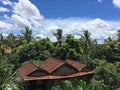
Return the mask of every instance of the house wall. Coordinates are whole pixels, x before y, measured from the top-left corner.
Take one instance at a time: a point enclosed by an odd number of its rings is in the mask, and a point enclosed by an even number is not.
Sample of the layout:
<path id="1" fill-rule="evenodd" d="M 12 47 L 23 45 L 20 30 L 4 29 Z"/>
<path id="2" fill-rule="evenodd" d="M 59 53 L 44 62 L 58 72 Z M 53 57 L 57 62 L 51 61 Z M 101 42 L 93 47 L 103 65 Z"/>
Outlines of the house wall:
<path id="1" fill-rule="evenodd" d="M 39 70 L 39 69 L 35 71 L 28 75 L 29 76 L 33 77 L 34 76 L 43 76 L 48 75 L 48 73 L 42 70 Z"/>
<path id="2" fill-rule="evenodd" d="M 64 65 L 57 69 L 53 72 L 52 71 L 51 75 L 62 75 L 63 76 L 68 75 L 79 72 L 71 66 L 66 64 L 67 65 Z M 33 77 L 34 76 L 43 76 L 48 75 L 50 74 L 45 71 L 41 70 L 37 69 L 39 70 L 37 70 L 33 72 L 28 75 L 29 76 Z"/>
<path id="3" fill-rule="evenodd" d="M 47 90 L 46 83 L 46 81 L 42 80 L 37 81 L 33 80 L 34 81 L 29 81 L 25 82 L 26 85 L 25 90 Z"/>
<path id="4" fill-rule="evenodd" d="M 39 81 L 35 80 L 37 81 L 34 80 L 33 81 L 29 81 L 25 82 L 25 90 L 51 90 L 52 86 L 60 85 L 61 80 L 37 80 Z"/>
<path id="5" fill-rule="evenodd" d="M 54 86 L 61 85 L 63 85 L 61 81 L 64 80 L 65 80 L 67 79 L 59 79 L 57 80 L 38 80 L 34 81 L 33 79 L 33 81 L 29 81 L 25 83 L 26 87 L 26 89 L 24 90 L 52 90 L 50 89 Z M 81 80 L 86 81 L 88 83 L 89 83 L 91 78 L 92 78 L 93 75 L 88 75 L 84 76 L 71 78 L 66 78 L 68 79 L 66 80 L 72 81 L 71 82 L 73 86 L 73 87 L 77 88 L 77 84 L 78 84 L 76 80 L 79 80 L 77 81 Z"/>
<path id="6" fill-rule="evenodd" d="M 73 74 L 73 73 L 77 73 L 78 71 L 71 66 L 69 65 L 64 65 L 62 66 L 53 72 L 52 75 L 62 75 L 63 76 Z"/>

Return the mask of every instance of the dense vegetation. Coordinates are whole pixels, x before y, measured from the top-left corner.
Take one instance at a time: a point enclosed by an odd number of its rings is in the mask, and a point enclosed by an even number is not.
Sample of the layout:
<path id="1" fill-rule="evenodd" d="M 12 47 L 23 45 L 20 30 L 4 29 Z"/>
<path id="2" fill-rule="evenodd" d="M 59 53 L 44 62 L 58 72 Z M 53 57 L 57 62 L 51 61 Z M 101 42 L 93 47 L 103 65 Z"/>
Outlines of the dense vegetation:
<path id="1" fill-rule="evenodd" d="M 97 44 L 97 41 L 91 39 L 91 34 L 88 30 L 84 30 L 83 34 L 79 36 L 81 37 L 79 38 L 75 38 L 74 35 L 70 34 L 66 34 L 66 36 L 63 36 L 62 31 L 62 29 L 57 29 L 56 33 L 53 33 L 57 40 L 56 42 L 52 42 L 49 38 L 37 38 L 37 39 L 32 36 L 32 31 L 29 27 L 25 27 L 25 29 L 21 31 L 21 35 L 15 35 L 11 32 L 5 39 L 2 34 L 1 32 L 0 37 L 0 90 L 4 90 L 4 89 L 9 87 L 9 86 L 14 90 L 22 90 L 22 84 L 20 81 L 16 72 L 17 68 L 21 66 L 24 63 L 30 60 L 37 62 L 44 60 L 49 57 L 53 56 L 64 60 L 65 59 L 67 58 L 79 61 L 80 62 L 85 63 L 87 64 L 89 69 L 93 69 L 95 73 L 93 77 L 90 82 L 89 84 L 88 82 L 87 88 L 89 88 L 89 90 L 115 90 L 120 87 L 120 30 L 118 30 L 118 34 L 117 39 L 112 39 L 110 36 L 109 38 L 105 40 L 103 44 Z M 58 87 L 53 87 L 53 90 L 60 90 L 55 88 L 57 88 Z M 86 89 L 77 89 L 80 90 L 88 90 Z M 80 88 L 80 85 L 77 86 Z"/>

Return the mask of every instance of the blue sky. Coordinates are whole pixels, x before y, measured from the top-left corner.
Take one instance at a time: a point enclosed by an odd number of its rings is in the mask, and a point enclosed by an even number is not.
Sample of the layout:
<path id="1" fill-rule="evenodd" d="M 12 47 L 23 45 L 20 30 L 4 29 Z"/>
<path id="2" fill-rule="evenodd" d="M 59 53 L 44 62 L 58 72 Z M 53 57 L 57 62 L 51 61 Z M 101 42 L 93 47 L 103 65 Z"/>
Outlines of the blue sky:
<path id="1" fill-rule="evenodd" d="M 19 34 L 19 31 L 23 29 L 26 26 L 28 26 L 32 28 L 33 30 L 33 35 L 35 36 L 46 37 L 50 37 L 51 40 L 55 40 L 55 38 L 52 34 L 57 30 L 55 29 L 63 29 L 63 34 L 72 34 L 79 38 L 80 37 L 79 35 L 85 30 L 89 30 L 89 31 L 92 35 L 90 36 L 94 39 L 97 39 L 99 42 L 100 43 L 105 39 L 110 36 L 114 38 L 116 38 L 117 31 L 120 27 L 120 0 L 0 0 L 0 33 L 3 33 L 4 37 L 5 36 L 12 32 L 16 34 Z"/>
<path id="2" fill-rule="evenodd" d="M 47 0 L 43 0 L 39 1 L 39 4 L 37 0 L 31 0 L 40 10 L 43 15 L 47 18 L 56 18 L 60 17 L 64 18 L 73 17 L 79 17 L 96 18 L 107 19 L 109 20 L 120 19 L 120 14 L 119 16 L 120 11 L 117 7 L 116 9 L 113 3 L 112 0 L 102 0 L 104 1 L 100 0 L 101 1 L 93 0 L 50 0 L 52 1 Z"/>

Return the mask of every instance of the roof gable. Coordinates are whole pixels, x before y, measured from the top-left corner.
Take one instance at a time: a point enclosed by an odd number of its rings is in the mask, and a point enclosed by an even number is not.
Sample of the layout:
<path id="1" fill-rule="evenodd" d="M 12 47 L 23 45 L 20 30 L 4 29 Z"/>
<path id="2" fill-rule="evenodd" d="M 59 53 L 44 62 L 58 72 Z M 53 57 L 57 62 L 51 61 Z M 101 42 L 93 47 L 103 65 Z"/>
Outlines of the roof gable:
<path id="1" fill-rule="evenodd" d="M 19 74 L 23 80 L 28 74 L 29 74 L 38 69 L 37 65 L 33 64 L 35 63 L 29 62 L 23 65 L 23 66 L 18 69 Z"/>
<path id="2" fill-rule="evenodd" d="M 78 70 L 77 70 L 71 66 L 72 65 L 66 64 L 64 62 L 64 64 L 55 70 L 51 73 L 52 75 L 63 76 L 70 75 L 78 72 Z"/>
<path id="3" fill-rule="evenodd" d="M 20 67 L 18 70 L 20 76 L 23 80 L 27 80 L 26 79 L 31 77 L 32 79 L 33 77 L 40 78 L 50 76 L 50 77 L 53 76 L 69 76 L 73 74 L 82 73 L 83 72 L 82 69 L 87 65 L 83 64 L 79 63 L 80 62 L 73 61 L 69 59 L 68 59 L 64 61 L 56 58 L 51 57 L 42 62 L 38 65 L 34 64 L 33 62 L 29 62 Z M 87 75 L 86 73 L 83 75 Z M 82 76 L 80 74 L 78 75 Z"/>
<path id="4" fill-rule="evenodd" d="M 78 62 L 68 59 L 64 62 L 67 62 L 65 63 L 70 65 L 77 70 L 80 71 L 87 65 L 83 64 L 82 64 Z"/>
<path id="5" fill-rule="evenodd" d="M 40 63 L 39 67 L 45 70 L 49 73 L 51 73 L 58 68 L 64 64 L 64 61 L 51 57 L 49 58 L 41 63 Z"/>
<path id="6" fill-rule="evenodd" d="M 27 75 L 29 77 L 36 77 L 48 75 L 48 74 L 49 73 L 44 70 L 39 68 L 37 69 L 36 70 L 32 72 Z"/>

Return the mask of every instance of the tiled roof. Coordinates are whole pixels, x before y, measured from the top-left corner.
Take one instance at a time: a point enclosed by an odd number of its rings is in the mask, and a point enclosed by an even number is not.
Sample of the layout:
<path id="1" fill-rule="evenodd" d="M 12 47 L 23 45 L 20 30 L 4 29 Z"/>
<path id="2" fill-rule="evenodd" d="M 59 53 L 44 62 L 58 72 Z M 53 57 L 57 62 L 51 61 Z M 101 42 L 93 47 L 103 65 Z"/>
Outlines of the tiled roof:
<path id="1" fill-rule="evenodd" d="M 51 73 L 58 68 L 64 64 L 64 61 L 51 57 L 49 58 L 41 63 L 40 62 L 40 66 L 39 64 L 40 68 L 44 69 L 45 70 L 49 73 Z"/>
<path id="2" fill-rule="evenodd" d="M 78 62 L 68 59 L 66 61 L 67 64 L 71 65 L 71 66 L 79 71 L 80 71 L 87 65 L 83 64 L 82 64 Z"/>
<path id="3" fill-rule="evenodd" d="M 40 79 L 38 80 L 45 79 L 53 79 L 57 78 L 55 79 L 59 78 L 57 79 L 64 78 L 75 77 L 85 75 L 93 73 L 91 72 L 93 71 L 89 72 L 84 72 L 80 71 L 87 65 L 83 64 L 79 63 L 80 62 L 73 61 L 68 59 L 64 61 L 56 58 L 51 57 L 47 59 L 38 65 L 37 65 L 32 62 L 27 63 L 20 67 L 18 70 L 20 76 L 23 80 Z M 59 70 L 57 69 L 63 66 L 64 65 L 69 65 L 71 66 L 79 72 L 69 75 L 60 76 L 59 74 L 56 76 L 52 74 L 54 71 Z M 42 73 L 43 70 L 44 73 L 44 71 L 48 73 L 48 74 L 44 76 L 30 77 L 29 75 L 35 71 L 36 70 L 40 71 L 39 70 L 41 69 L 42 71 L 38 72 L 41 73 Z"/>
<path id="4" fill-rule="evenodd" d="M 23 79 L 29 74 L 37 69 L 37 67 L 34 63 L 30 62 L 29 62 L 25 64 L 18 69 L 19 74 L 22 79 Z"/>

